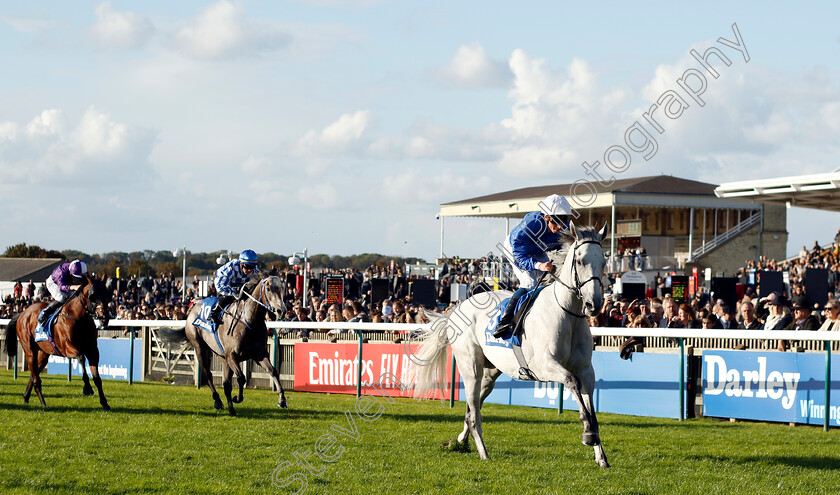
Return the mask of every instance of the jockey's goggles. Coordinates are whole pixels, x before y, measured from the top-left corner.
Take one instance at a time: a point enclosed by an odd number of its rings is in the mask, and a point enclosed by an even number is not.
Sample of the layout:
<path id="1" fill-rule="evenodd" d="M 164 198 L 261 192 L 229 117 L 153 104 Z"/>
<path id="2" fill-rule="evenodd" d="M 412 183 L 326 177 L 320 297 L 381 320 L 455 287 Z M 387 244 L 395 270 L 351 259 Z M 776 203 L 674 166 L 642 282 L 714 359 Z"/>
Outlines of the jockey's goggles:
<path id="1" fill-rule="evenodd" d="M 564 228 L 567 227 L 568 222 L 569 218 L 569 215 L 549 215 L 549 218 L 554 224 Z"/>

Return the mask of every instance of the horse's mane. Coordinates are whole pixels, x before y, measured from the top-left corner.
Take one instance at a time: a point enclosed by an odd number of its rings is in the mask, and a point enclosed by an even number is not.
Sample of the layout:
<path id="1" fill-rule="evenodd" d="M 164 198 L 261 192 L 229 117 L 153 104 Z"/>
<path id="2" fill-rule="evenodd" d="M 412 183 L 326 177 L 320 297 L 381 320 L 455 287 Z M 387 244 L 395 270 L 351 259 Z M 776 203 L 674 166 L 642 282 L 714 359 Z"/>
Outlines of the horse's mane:
<path id="1" fill-rule="evenodd" d="M 575 243 L 576 239 L 575 235 L 571 229 L 560 231 L 560 247 L 546 252 L 549 258 L 558 270 L 563 264 L 569 252 L 569 248 Z M 594 240 L 600 242 L 601 240 L 599 233 L 594 226 L 585 226 L 581 227 L 576 227 L 580 236 L 579 240 Z"/>
<path id="2" fill-rule="evenodd" d="M 264 274 L 261 272 L 253 272 L 248 278 L 244 284 L 242 290 L 247 292 L 251 293 L 264 277 Z"/>
<path id="3" fill-rule="evenodd" d="M 279 272 L 276 267 L 272 267 L 271 269 L 259 272 L 254 272 L 250 274 L 246 281 L 243 285 L 241 290 L 246 292 L 251 293 L 262 280 L 269 277 L 274 276 L 279 276 Z"/>

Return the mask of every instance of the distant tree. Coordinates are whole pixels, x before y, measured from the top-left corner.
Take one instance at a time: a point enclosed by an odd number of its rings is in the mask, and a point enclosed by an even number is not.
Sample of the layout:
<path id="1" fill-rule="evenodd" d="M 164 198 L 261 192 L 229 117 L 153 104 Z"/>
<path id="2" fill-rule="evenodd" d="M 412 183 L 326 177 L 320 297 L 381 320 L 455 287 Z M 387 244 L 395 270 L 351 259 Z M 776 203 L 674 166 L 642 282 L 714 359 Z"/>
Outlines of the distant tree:
<path id="1" fill-rule="evenodd" d="M 27 243 L 21 243 L 7 247 L 2 257 L 27 258 L 55 258 L 66 259 L 64 255 L 60 252 L 55 250 L 47 250 L 36 245 L 27 246 Z"/>
<path id="2" fill-rule="evenodd" d="M 116 269 L 122 266 L 121 271 L 124 269 L 125 265 L 115 258 L 112 258 L 102 265 L 95 266 L 93 267 L 89 266 L 88 269 L 89 271 L 94 273 L 99 274 L 103 273 L 110 277 L 116 277 Z M 124 276 L 122 272 L 120 275 Z"/>
<path id="3" fill-rule="evenodd" d="M 156 270 L 159 276 L 163 276 L 171 272 L 174 275 L 180 275 L 182 272 L 182 265 L 171 261 L 166 261 L 168 262 L 161 263 L 157 265 Z"/>
<path id="4" fill-rule="evenodd" d="M 88 254 L 81 251 L 75 250 L 69 249 L 71 250 L 65 250 L 61 251 L 62 255 L 63 255 L 64 259 L 70 260 L 77 259 L 81 260 L 88 264 L 92 261 L 92 257 Z"/>
<path id="5" fill-rule="evenodd" d="M 125 272 L 120 275 L 126 277 L 136 276 L 139 277 L 156 277 L 156 271 L 147 262 L 142 259 L 134 259 L 128 267 L 126 267 Z"/>

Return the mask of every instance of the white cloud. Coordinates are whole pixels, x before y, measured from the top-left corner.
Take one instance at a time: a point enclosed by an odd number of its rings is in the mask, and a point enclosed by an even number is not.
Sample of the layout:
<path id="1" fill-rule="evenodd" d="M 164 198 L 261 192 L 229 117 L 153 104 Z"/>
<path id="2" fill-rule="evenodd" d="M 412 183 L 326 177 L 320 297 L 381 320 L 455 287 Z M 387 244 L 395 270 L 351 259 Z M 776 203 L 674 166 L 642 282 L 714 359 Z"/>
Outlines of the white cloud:
<path id="1" fill-rule="evenodd" d="M 309 207 L 318 210 L 329 210 L 338 204 L 339 198 L 338 192 L 331 183 L 319 183 L 315 184 L 302 185 L 297 191 L 297 199 L 300 203 L 305 204 Z"/>
<path id="2" fill-rule="evenodd" d="M 113 47 L 136 48 L 143 47 L 156 30 L 149 19 L 131 12 L 118 12 L 112 9 L 110 1 L 98 5 L 95 9 L 96 22 L 92 29 L 92 34 L 95 40 L 103 47 Z"/>
<path id="3" fill-rule="evenodd" d="M 115 187 L 126 185 L 135 186 L 148 182 L 155 174 L 148 158 L 156 139 L 154 133 L 114 121 L 108 114 L 90 107 L 75 127 L 69 130 L 62 111 L 57 109 L 45 110 L 24 126 L 11 122 L 0 123 L 0 172 L 4 177 L 4 182 L 14 184 L 71 184 L 85 186 L 100 186 L 105 183 Z"/>
<path id="4" fill-rule="evenodd" d="M 87 156 L 113 156 L 123 151 L 127 146 L 128 132 L 127 125 L 111 121 L 109 114 L 99 113 L 92 107 L 87 110 L 78 126 L 71 136 L 72 139 Z"/>
<path id="5" fill-rule="evenodd" d="M 17 31 L 33 35 L 38 35 L 54 27 L 55 22 L 50 20 L 30 17 L 21 17 L 1 16 L 0 20 L 12 27 Z"/>
<path id="6" fill-rule="evenodd" d="M 283 184 L 274 180 L 252 180 L 248 186 L 251 193 L 251 197 L 255 203 L 266 206 L 275 206 L 281 204 L 286 198 L 286 193 Z"/>
<path id="7" fill-rule="evenodd" d="M 460 46 L 450 61 L 443 70 L 443 76 L 447 79 L 462 87 L 470 88 L 504 86 L 511 80 L 511 74 L 504 62 L 492 59 L 487 54 L 483 46 L 475 41 L 471 43 Z"/>
<path id="8" fill-rule="evenodd" d="M 326 127 L 320 134 L 320 141 L 326 145 L 336 147 L 342 147 L 359 140 L 369 124 L 371 115 L 369 109 L 351 114 L 347 114 L 343 115 L 335 122 Z"/>
<path id="9" fill-rule="evenodd" d="M 264 177 L 271 171 L 271 161 L 266 157 L 250 155 L 240 166 L 242 171 L 251 176 L 259 176 Z"/>
<path id="10" fill-rule="evenodd" d="M 524 173 L 542 175 L 553 172 L 561 174 L 570 167 L 576 165 L 574 152 L 555 146 L 525 146 L 505 152 L 499 163 L 500 169 L 510 175 L 520 175 Z"/>
<path id="11" fill-rule="evenodd" d="M 244 9 L 240 4 L 223 0 L 207 7 L 204 11 L 175 34 L 175 43 L 179 50 L 186 56 L 199 59 L 221 59 L 272 51 L 288 45 L 291 39 L 289 35 L 274 28 L 246 18 Z"/>
<path id="12" fill-rule="evenodd" d="M 321 130 L 310 130 L 291 147 L 290 154 L 303 160 L 310 175 L 320 175 L 339 155 L 356 154 L 361 153 L 366 147 L 364 136 L 371 122 L 371 112 L 367 110 L 362 110 L 351 114 L 345 114 Z"/>
<path id="13" fill-rule="evenodd" d="M 31 137 L 42 136 L 49 136 L 59 134 L 65 127 L 63 115 L 61 111 L 56 109 L 50 109 L 44 111 L 25 126 L 25 131 L 27 135 Z"/>
<path id="14" fill-rule="evenodd" d="M 382 196 L 387 200 L 397 202 L 401 204 L 437 204 L 443 201 L 449 201 L 467 194 L 475 194 L 479 191 L 483 191 L 492 186 L 492 182 L 487 175 L 457 175 L 447 168 L 436 173 L 420 173 L 413 169 L 405 171 L 386 175 L 382 181 Z"/>
<path id="15" fill-rule="evenodd" d="M 385 3 L 388 0 L 294 0 L 298 3 L 322 7 L 335 7 L 358 8 L 368 7 Z"/>

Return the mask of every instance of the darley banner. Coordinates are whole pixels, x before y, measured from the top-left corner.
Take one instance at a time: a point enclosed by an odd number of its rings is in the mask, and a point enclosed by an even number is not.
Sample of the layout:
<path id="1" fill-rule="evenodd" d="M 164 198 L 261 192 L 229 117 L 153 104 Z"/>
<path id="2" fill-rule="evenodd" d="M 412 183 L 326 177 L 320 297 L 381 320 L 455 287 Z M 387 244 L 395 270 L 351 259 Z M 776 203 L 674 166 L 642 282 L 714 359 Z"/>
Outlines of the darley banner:
<path id="1" fill-rule="evenodd" d="M 796 353 L 729 351 L 703 351 L 703 414 L 707 416 L 822 425 L 824 421 L 826 411 L 825 396 L 825 355 L 821 353 Z M 840 366 L 832 366 L 830 403 L 828 410 L 830 425 L 840 425 Z"/>

